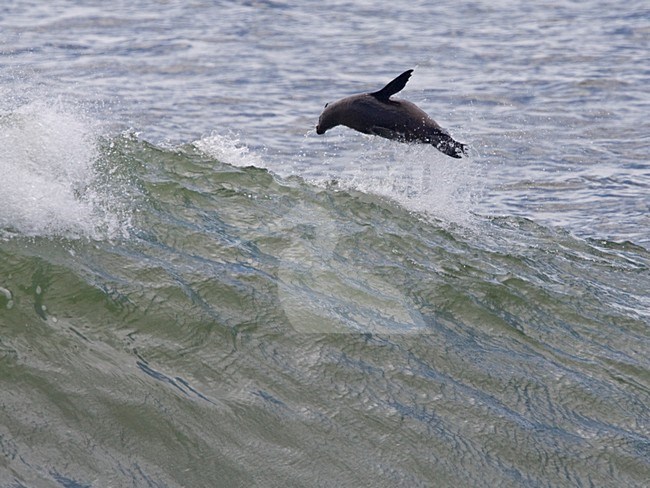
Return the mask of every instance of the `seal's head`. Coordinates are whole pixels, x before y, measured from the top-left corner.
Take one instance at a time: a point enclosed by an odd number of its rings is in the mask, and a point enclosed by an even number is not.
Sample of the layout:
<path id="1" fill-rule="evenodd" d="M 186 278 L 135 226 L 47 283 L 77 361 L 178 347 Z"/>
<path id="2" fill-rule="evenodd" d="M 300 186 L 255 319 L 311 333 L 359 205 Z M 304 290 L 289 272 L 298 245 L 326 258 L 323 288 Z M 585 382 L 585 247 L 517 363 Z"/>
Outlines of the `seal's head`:
<path id="1" fill-rule="evenodd" d="M 336 126 L 341 124 L 341 107 L 340 100 L 336 102 L 328 103 L 326 104 L 322 113 L 319 118 L 319 121 L 316 130 L 317 134 L 322 135 L 328 130 Z"/>

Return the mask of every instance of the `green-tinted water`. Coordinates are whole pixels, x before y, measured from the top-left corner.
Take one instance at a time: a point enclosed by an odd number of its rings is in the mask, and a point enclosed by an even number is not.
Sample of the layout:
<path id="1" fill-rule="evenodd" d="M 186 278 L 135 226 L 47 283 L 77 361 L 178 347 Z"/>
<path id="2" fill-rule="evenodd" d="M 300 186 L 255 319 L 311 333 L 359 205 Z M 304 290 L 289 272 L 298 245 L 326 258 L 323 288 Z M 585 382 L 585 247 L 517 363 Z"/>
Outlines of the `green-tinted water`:
<path id="1" fill-rule="evenodd" d="M 569 486 L 642 486 L 648 479 L 649 440 L 648 325 L 650 318 L 650 255 L 634 244 L 584 240 L 522 219 L 473 217 L 463 225 L 435 221 L 380 197 L 277 177 L 264 170 L 225 165 L 190 146 L 165 150 L 128 135 L 107 141 L 99 148 L 98 188 L 108 171 L 120 184 L 103 190 L 104 204 L 94 207 L 92 227 L 103 239 L 16 236 L 0 241 L 0 484 L 4 486 Z"/>

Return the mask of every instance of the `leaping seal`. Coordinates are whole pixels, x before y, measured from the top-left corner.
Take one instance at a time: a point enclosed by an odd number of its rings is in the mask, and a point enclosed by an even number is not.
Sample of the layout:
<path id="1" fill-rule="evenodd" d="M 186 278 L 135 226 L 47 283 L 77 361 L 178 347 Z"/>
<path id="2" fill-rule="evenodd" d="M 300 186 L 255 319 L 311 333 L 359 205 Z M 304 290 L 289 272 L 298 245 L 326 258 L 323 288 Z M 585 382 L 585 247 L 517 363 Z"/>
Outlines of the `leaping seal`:
<path id="1" fill-rule="evenodd" d="M 391 99 L 391 96 L 402 90 L 411 76 L 413 70 L 409 69 L 391 81 L 379 91 L 351 96 L 326 104 L 316 128 L 317 134 L 323 134 L 328 130 L 339 125 L 343 125 L 363 133 L 375 135 L 403 142 L 411 142 L 431 144 L 448 156 L 459 158 L 466 153 L 466 145 L 454 140 L 445 129 L 441 127 L 422 110 L 411 102 L 401 99 Z"/>

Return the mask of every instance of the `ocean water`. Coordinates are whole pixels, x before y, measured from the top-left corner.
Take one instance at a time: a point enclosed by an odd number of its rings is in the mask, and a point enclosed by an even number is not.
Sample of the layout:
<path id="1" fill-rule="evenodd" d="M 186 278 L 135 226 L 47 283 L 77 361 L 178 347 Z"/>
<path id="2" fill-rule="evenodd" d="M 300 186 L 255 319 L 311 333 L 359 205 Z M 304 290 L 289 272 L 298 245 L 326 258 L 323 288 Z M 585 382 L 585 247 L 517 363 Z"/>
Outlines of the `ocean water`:
<path id="1" fill-rule="evenodd" d="M 645 1 L 471 2 L 296 2 L 19 1 L 0 7 L 0 487 L 339 487 L 382 486 L 643 487 L 650 483 L 650 61 L 650 9 Z M 471 149 L 469 157 L 456 161 L 429 147 L 401 144 L 337 128 L 319 137 L 314 128 L 324 104 L 350 94 L 374 91 L 409 67 L 416 71 L 400 96 L 412 100 Z"/>

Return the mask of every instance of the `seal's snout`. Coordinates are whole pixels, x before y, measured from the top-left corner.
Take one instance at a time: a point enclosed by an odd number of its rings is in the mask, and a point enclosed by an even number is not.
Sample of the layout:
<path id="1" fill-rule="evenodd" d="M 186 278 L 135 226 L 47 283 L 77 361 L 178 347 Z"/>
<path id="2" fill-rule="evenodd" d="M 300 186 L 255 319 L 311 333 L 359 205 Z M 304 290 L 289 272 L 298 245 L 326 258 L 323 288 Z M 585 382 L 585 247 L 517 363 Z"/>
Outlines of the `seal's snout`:
<path id="1" fill-rule="evenodd" d="M 319 135 L 321 135 L 325 133 L 325 130 L 323 130 L 320 124 L 316 126 L 316 133 Z"/>

